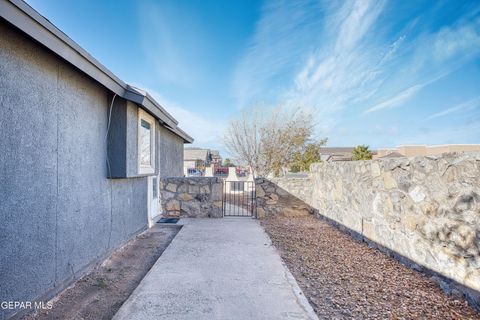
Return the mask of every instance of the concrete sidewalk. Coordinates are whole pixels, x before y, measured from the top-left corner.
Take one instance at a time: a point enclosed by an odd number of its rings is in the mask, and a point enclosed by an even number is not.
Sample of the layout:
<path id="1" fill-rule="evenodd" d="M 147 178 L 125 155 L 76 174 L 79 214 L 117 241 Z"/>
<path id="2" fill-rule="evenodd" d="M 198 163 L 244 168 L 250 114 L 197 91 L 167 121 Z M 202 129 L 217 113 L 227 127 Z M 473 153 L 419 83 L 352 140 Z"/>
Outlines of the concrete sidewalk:
<path id="1" fill-rule="evenodd" d="M 114 320 L 147 319 L 318 319 L 292 276 L 284 264 L 257 220 L 249 218 L 224 218 L 222 219 L 181 219 L 184 226 L 166 250 L 115 316 Z"/>

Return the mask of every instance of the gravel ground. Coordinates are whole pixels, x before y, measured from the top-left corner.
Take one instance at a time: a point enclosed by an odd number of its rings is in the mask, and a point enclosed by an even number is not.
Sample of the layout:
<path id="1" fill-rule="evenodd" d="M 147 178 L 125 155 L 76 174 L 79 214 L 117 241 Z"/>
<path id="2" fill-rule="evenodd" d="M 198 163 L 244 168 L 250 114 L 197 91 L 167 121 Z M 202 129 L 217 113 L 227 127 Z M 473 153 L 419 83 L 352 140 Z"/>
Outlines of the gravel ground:
<path id="1" fill-rule="evenodd" d="M 480 319 L 479 315 L 462 299 L 446 295 L 432 279 L 403 265 L 397 261 L 340 231 L 327 223 L 311 216 L 298 218 L 276 216 L 262 220 L 262 224 L 310 302 L 320 319 Z"/>

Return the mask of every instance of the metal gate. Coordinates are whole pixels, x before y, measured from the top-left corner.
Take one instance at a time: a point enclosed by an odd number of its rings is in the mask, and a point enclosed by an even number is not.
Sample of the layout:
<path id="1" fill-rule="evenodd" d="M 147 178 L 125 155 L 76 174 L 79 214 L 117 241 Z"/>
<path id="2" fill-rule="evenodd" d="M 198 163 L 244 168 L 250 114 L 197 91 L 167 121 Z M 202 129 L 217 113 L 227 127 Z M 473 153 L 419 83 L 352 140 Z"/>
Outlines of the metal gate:
<path id="1" fill-rule="evenodd" d="M 252 181 L 224 181 L 223 200 L 223 216 L 249 217 L 256 217 L 256 204 L 255 183 Z"/>

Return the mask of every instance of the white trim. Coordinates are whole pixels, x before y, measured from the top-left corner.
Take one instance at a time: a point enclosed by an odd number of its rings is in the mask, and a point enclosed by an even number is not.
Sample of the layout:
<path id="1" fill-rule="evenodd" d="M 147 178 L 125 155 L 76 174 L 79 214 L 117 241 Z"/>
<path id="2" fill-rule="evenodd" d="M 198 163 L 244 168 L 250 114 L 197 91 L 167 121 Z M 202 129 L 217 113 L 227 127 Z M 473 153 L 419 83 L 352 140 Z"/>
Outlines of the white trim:
<path id="1" fill-rule="evenodd" d="M 147 203 L 147 207 L 148 215 L 147 213 L 148 225 L 150 227 L 152 227 L 156 222 L 158 220 L 161 213 L 160 211 L 159 194 L 159 177 L 157 176 L 149 176 L 147 179 L 147 184 L 148 190 L 147 192 L 148 196 Z M 153 179 L 157 179 L 156 187 L 157 191 L 157 197 L 153 197 L 154 190 L 153 189 Z"/>
<path id="2" fill-rule="evenodd" d="M 138 145 L 137 152 L 138 174 L 151 174 L 155 173 L 155 164 L 156 160 L 155 155 L 155 132 L 156 134 L 155 125 L 155 119 L 149 114 L 142 109 L 138 107 L 137 143 Z M 141 129 L 141 124 L 142 120 L 150 124 L 150 165 L 146 166 L 141 164 L 141 133 L 140 135 Z"/>

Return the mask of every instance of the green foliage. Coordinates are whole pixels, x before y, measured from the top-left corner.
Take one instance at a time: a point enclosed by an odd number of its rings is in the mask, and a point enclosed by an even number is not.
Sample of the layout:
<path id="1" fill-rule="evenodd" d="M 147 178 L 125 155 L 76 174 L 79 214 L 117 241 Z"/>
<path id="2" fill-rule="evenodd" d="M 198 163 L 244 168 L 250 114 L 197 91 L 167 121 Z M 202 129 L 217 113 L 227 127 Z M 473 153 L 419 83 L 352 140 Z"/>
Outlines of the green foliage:
<path id="1" fill-rule="evenodd" d="M 321 147 L 326 144 L 327 139 L 324 139 L 317 142 L 307 143 L 301 151 L 297 152 L 293 155 L 293 159 L 292 163 L 290 167 L 291 172 L 295 172 L 310 171 L 310 164 L 317 162 L 321 162 Z"/>
<path id="2" fill-rule="evenodd" d="M 235 167 L 235 163 L 234 165 L 229 158 L 226 158 L 223 163 L 223 166 L 226 167 Z"/>
<path id="3" fill-rule="evenodd" d="M 360 145 L 356 147 L 355 147 L 352 152 L 353 155 L 352 160 L 371 160 L 373 155 L 371 151 L 369 150 L 369 146 L 365 145 Z"/>

